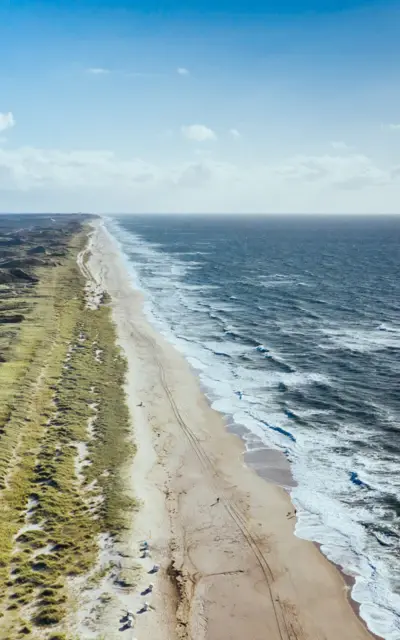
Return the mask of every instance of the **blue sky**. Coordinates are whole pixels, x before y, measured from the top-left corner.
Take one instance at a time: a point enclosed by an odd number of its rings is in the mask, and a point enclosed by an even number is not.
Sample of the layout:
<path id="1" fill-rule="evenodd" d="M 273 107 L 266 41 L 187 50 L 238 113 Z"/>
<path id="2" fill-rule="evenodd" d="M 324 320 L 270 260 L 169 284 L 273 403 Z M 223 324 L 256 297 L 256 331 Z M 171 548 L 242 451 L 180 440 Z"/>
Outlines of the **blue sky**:
<path id="1" fill-rule="evenodd" d="M 4 211 L 55 211 L 82 210 L 112 212 L 180 211 L 185 212 L 400 212 L 400 3 L 326 0 L 270 1 L 240 0 L 139 2 L 94 0 L 45 1 L 9 0 L 0 6 L 0 209 Z"/>

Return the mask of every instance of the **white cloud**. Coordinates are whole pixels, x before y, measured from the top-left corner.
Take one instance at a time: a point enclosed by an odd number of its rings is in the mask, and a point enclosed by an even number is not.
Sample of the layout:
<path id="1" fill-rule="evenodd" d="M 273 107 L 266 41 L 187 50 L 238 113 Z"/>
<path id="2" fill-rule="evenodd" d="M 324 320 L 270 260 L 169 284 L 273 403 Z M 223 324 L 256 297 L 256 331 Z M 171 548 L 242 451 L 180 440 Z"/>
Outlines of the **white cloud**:
<path id="1" fill-rule="evenodd" d="M 181 127 L 181 131 L 184 137 L 190 140 L 201 142 L 212 140 L 216 140 L 217 137 L 214 131 L 206 126 L 198 124 L 193 124 L 195 125 L 183 126 Z"/>
<path id="2" fill-rule="evenodd" d="M 213 178 L 213 174 L 209 166 L 205 163 L 200 161 L 201 162 L 192 163 L 178 171 L 175 179 L 175 183 L 180 186 L 199 188 L 199 186 L 207 184 Z"/>
<path id="3" fill-rule="evenodd" d="M 348 151 L 352 149 L 352 148 L 343 141 L 332 141 L 331 144 L 331 146 L 334 150 L 339 151 Z"/>
<path id="4" fill-rule="evenodd" d="M 150 163 L 138 158 L 124 159 L 111 151 L 66 151 L 25 147 L 14 149 L 0 148 L 0 202 L 3 210 L 58 211 L 76 210 L 134 212 L 158 211 L 169 212 L 302 212 L 317 213 L 393 211 L 399 213 L 400 191 L 400 166 L 381 168 L 366 156 L 359 154 L 312 156 L 300 155 L 289 157 L 284 162 L 264 164 L 259 162 L 239 165 L 202 156 L 191 162 L 163 163 Z"/>
<path id="5" fill-rule="evenodd" d="M 370 158 L 360 154 L 350 154 L 345 156 L 307 156 L 299 155 L 293 157 L 274 169 L 275 173 L 289 180 L 295 180 L 303 183 L 316 182 L 323 186 L 330 186 L 347 189 L 383 185 L 391 181 L 390 172 L 377 168 Z"/>
<path id="6" fill-rule="evenodd" d="M 393 123 L 387 124 L 383 124 L 383 122 L 380 126 L 382 131 L 384 131 L 391 132 L 389 131 L 396 132 L 400 132 L 400 124 Z"/>
<path id="7" fill-rule="evenodd" d="M 190 75 L 190 73 L 188 69 L 183 67 L 179 67 L 178 69 L 177 67 L 177 73 L 182 76 L 186 76 Z"/>
<path id="8" fill-rule="evenodd" d="M 9 113 L 0 113 L 0 132 L 11 128 L 15 126 L 16 122 L 12 112 L 7 112 Z"/>
<path id="9" fill-rule="evenodd" d="M 233 128 L 229 130 L 229 133 L 233 138 L 238 139 L 242 136 L 241 135 L 239 131 L 237 129 Z"/>
<path id="10" fill-rule="evenodd" d="M 16 190 L 73 188 L 102 189 L 110 188 L 120 185 L 127 187 L 153 179 L 156 169 L 138 158 L 128 161 L 118 159 L 112 151 L 64 151 L 24 147 L 14 150 L 8 150 L 0 149 L 0 172 L 8 172 L 10 181 L 8 187 Z M 5 187 L 0 178 L 0 189 Z"/>
<path id="11" fill-rule="evenodd" d="M 87 69 L 87 73 L 94 75 L 105 75 L 110 73 L 110 70 L 105 68 L 97 67 L 93 68 L 91 68 Z"/>

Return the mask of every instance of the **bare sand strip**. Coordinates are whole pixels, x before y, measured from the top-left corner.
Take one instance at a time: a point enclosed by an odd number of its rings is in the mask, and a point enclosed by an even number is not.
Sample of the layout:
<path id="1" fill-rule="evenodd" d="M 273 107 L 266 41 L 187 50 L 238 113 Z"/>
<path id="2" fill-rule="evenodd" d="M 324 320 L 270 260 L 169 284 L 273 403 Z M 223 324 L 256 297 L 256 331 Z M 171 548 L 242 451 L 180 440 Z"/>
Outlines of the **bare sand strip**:
<path id="1" fill-rule="evenodd" d="M 352 609 L 348 599 L 348 589 L 339 571 L 322 556 L 314 544 L 299 539 L 293 535 L 294 518 L 286 518 L 293 509 L 287 493 L 277 485 L 267 482 L 244 464 L 242 443 L 237 436 L 228 433 L 221 415 L 211 409 L 195 377 L 183 357 L 149 326 L 142 312 L 142 296 L 132 288 L 124 262 L 108 233 L 98 223 L 91 241 L 91 257 L 87 265 L 94 280 L 111 295 L 113 311 L 120 342 L 128 360 L 127 392 L 138 450 L 128 481 L 142 505 L 134 518 L 130 540 L 132 555 L 138 554 L 139 541 L 146 538 L 151 545 L 152 561 L 161 564 L 161 570 L 151 579 L 155 585 L 153 594 L 141 599 L 150 601 L 153 610 L 138 616 L 133 635 L 136 639 L 167 640 L 183 639 L 200 640 L 363 640 L 372 637 Z M 141 595 L 136 594 L 133 606 L 139 606 Z M 121 607 L 130 605 L 121 600 Z"/>

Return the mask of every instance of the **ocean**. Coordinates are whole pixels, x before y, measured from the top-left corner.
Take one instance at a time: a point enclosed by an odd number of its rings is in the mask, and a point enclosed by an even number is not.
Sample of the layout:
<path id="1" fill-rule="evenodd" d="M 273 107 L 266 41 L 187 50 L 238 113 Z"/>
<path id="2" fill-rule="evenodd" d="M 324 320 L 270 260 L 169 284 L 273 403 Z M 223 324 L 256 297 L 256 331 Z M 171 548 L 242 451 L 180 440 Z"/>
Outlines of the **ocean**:
<path id="1" fill-rule="evenodd" d="M 106 227 L 119 243 L 135 286 L 145 292 L 145 310 L 151 322 L 183 353 L 197 374 L 213 407 L 227 416 L 228 423 L 246 427 L 245 442 L 249 450 L 267 447 L 281 451 L 289 461 L 296 486 L 289 489 L 298 514 L 296 536 L 320 543 L 322 552 L 355 580 L 351 594 L 370 630 L 388 640 L 400 639 L 400 217 L 236 216 L 133 215 L 105 219 Z"/>

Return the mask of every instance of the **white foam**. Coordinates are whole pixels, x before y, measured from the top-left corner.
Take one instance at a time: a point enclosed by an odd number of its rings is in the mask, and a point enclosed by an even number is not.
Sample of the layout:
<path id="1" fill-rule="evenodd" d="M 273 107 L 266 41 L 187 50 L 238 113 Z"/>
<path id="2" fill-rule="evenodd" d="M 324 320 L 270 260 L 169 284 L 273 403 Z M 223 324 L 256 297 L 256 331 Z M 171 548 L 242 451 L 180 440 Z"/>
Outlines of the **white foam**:
<path id="1" fill-rule="evenodd" d="M 322 333 L 328 338 L 328 342 L 322 342 L 320 346 L 326 349 L 339 347 L 354 352 L 372 352 L 381 350 L 387 348 L 400 348 L 400 327 L 392 326 L 382 329 L 388 325 L 379 325 L 381 326 L 370 328 L 351 327 L 336 329 L 338 328 L 322 328 Z"/>

